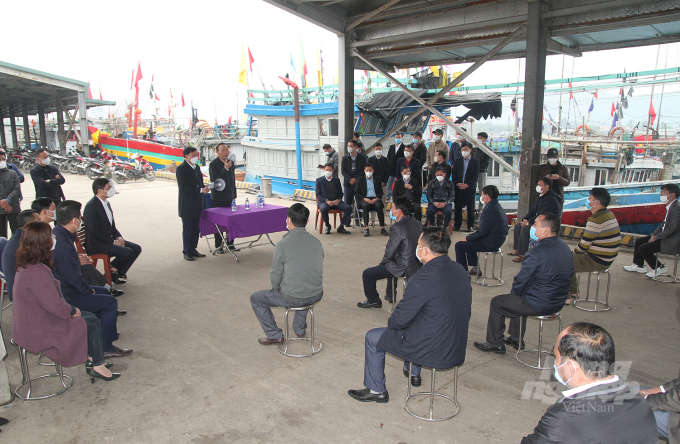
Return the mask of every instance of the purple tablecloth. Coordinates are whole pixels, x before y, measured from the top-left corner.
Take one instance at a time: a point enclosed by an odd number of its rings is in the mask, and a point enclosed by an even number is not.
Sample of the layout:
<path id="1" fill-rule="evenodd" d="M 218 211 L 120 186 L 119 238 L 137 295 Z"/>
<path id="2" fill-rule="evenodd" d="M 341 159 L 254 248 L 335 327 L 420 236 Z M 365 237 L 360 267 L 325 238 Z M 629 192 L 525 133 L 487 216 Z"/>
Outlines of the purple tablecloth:
<path id="1" fill-rule="evenodd" d="M 264 208 L 256 208 L 252 205 L 249 210 L 245 210 L 244 205 L 238 205 L 237 211 L 233 212 L 230 207 L 211 208 L 203 210 L 199 224 L 200 233 L 201 237 L 219 232 L 215 225 L 219 226 L 221 231 L 228 231 L 228 237 L 230 241 L 234 239 L 254 236 L 286 230 L 287 207 L 271 205 L 266 204 Z"/>

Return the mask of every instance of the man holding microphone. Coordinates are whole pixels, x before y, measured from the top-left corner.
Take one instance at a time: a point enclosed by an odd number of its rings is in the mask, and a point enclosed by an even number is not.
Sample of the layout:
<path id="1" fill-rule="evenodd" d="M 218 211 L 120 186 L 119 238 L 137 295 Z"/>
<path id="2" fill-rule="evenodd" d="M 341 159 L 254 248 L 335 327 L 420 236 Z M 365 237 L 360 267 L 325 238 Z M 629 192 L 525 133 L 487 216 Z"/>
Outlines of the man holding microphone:
<path id="1" fill-rule="evenodd" d="M 214 189 L 211 190 L 212 207 L 230 207 L 237 194 L 235 183 L 235 172 L 236 168 L 233 160 L 236 156 L 230 156 L 230 145 L 223 143 L 219 143 L 216 147 L 216 152 L 217 156 L 209 163 L 209 171 L 210 181 L 214 182 L 219 178 L 223 179 L 225 183 L 225 188 L 221 191 Z M 222 237 L 215 234 L 215 246 L 218 254 L 225 254 L 222 245 Z M 233 244 L 233 239 L 227 245 L 230 250 L 235 251 L 239 251 Z"/>

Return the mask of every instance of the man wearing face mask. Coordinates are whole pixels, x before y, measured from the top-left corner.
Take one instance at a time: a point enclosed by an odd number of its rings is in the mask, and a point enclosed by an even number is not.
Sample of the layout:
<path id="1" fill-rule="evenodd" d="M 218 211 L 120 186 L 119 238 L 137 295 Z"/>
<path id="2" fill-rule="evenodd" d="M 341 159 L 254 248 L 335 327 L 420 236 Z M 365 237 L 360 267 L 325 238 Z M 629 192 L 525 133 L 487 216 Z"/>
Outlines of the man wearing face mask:
<path id="1" fill-rule="evenodd" d="M 379 182 L 383 191 L 382 199 L 383 206 L 386 206 L 387 190 L 387 184 L 389 180 L 390 170 L 391 167 L 388 158 L 383 155 L 383 144 L 377 143 L 374 148 L 374 156 L 369 157 L 368 164 L 372 164 L 374 175 Z"/>
<path id="2" fill-rule="evenodd" d="M 333 176 L 338 177 L 338 155 L 337 151 L 333 149 L 333 147 L 329 144 L 323 144 L 323 151 L 325 152 L 326 158 L 324 165 L 319 165 L 318 168 L 325 171 L 325 164 L 329 163 L 333 164 Z"/>
<path id="3" fill-rule="evenodd" d="M 320 241 L 306 230 L 310 212 L 302 203 L 295 203 L 288 209 L 286 224 L 289 231 L 276 244 L 270 273 L 271 289 L 259 291 L 252 294 L 250 299 L 253 310 L 267 337 L 257 340 L 262 346 L 283 343 L 284 339 L 282 328 L 278 328 L 270 307 L 280 307 L 293 308 L 306 306 L 317 303 L 323 297 L 323 269 L 324 251 Z M 296 311 L 292 328 L 299 339 L 305 336 L 307 325 L 306 321 L 307 311 Z"/>
<path id="4" fill-rule="evenodd" d="M 428 169 L 432 169 L 435 164 L 439 162 L 434 158 L 437 156 L 437 151 L 442 151 L 449 152 L 449 147 L 443 139 L 443 129 L 438 128 L 433 131 L 434 137 L 434 141 L 430 142 L 430 143 L 427 149 L 427 163 Z M 434 174 L 429 176 L 430 179 L 434 177 Z"/>
<path id="5" fill-rule="evenodd" d="M 569 288 L 574 271 L 572 254 L 568 245 L 558 237 L 560 226 L 560 219 L 553 213 L 543 213 L 537 217 L 531 229 L 531 236 L 538 244 L 528 252 L 522 264 L 520 272 L 514 278 L 511 293 L 494 297 L 491 301 L 487 327 L 486 342 L 475 342 L 474 346 L 481 351 L 504 355 L 506 351 L 505 344 L 518 348 L 521 341 L 524 348 L 523 338 L 519 337 L 520 317 L 522 324 L 522 335 L 526 332 L 526 316 L 538 316 L 554 314 L 560 311 L 564 305 L 569 293 Z M 508 332 L 509 336 L 504 339 L 505 318 L 511 318 Z"/>
<path id="6" fill-rule="evenodd" d="M 557 148 L 550 148 L 547 153 L 547 161 L 538 167 L 537 172 L 537 178 L 546 177 L 550 178 L 552 181 L 551 189 L 559 195 L 561 203 L 564 203 L 564 187 L 569 186 L 570 182 L 570 176 L 567 167 L 559 162 L 559 154 Z"/>
<path id="7" fill-rule="evenodd" d="M 462 157 L 457 159 L 452 169 L 452 181 L 456 187 L 455 192 L 456 196 L 455 201 L 455 216 L 453 229 L 456 231 L 460 229 L 462 225 L 462 210 L 465 206 L 467 210 L 467 227 L 469 232 L 474 231 L 475 217 L 475 201 L 477 181 L 480 168 L 478 159 L 471 156 L 472 144 L 466 141 L 462 143 L 461 151 Z"/>
<path id="8" fill-rule="evenodd" d="M 57 204 L 65 199 L 61 186 L 65 183 L 65 179 L 56 166 L 51 165 L 51 160 L 48 152 L 43 149 L 38 149 L 36 157 L 36 165 L 32 168 L 30 172 L 35 188 L 36 198 L 43 197 L 49 197 Z"/>
<path id="9" fill-rule="evenodd" d="M 421 164 L 419 160 L 414 156 L 414 148 L 411 144 L 404 147 L 404 157 L 397 160 L 395 171 L 397 172 L 397 179 L 402 171 L 404 166 L 409 167 L 411 172 L 412 177 L 416 175 L 420 183 L 422 183 Z"/>
<path id="10" fill-rule="evenodd" d="M 329 210 L 336 209 L 342 211 L 343 215 L 340 226 L 337 231 L 341 234 L 352 234 L 343 227 L 351 223 L 352 211 L 352 206 L 342 202 L 343 193 L 339 178 L 333 175 L 333 168 L 332 163 L 328 162 L 325 167 L 324 176 L 316 179 L 316 194 L 317 206 L 322 216 L 322 220 L 325 225 L 325 234 L 330 234 L 331 228 L 329 217 Z"/>
<path id="11" fill-rule="evenodd" d="M 343 178 L 344 194 L 345 203 L 349 205 L 353 205 L 355 196 L 354 195 L 356 186 L 357 178 L 364 174 L 364 169 L 366 165 L 367 158 L 357 152 L 356 142 L 352 140 L 347 143 L 347 149 L 348 153 L 344 155 L 341 162 L 341 166 Z M 356 207 L 359 207 L 358 202 Z"/>
<path id="12" fill-rule="evenodd" d="M 382 202 L 383 190 L 380 180 L 375 176 L 373 164 L 368 163 L 365 168 L 364 176 L 359 176 L 355 193 L 363 211 L 364 229 L 364 237 L 369 237 L 369 214 L 371 210 L 377 213 L 382 235 L 387 236 L 388 234 L 385 228 L 384 213 L 384 206 Z"/>
<path id="13" fill-rule="evenodd" d="M 13 170 L 8 168 L 4 151 L 0 151 L 0 237 L 9 238 L 7 228 L 8 223 L 13 234 L 17 229 L 17 215 L 20 210 L 20 180 L 17 174 Z"/>
<path id="14" fill-rule="evenodd" d="M 389 200 L 392 196 L 392 191 L 394 182 L 400 175 L 400 171 L 397 170 L 397 161 L 404 157 L 404 149 L 405 145 L 402 143 L 403 135 L 400 131 L 395 134 L 395 144 L 390 145 L 387 156 L 390 163 L 390 174 L 387 185 L 387 197 Z"/>
<path id="15" fill-rule="evenodd" d="M 451 166 L 446 162 L 447 156 L 447 150 L 438 150 L 435 154 L 433 163 L 430 168 L 429 177 L 435 178 L 435 174 L 437 169 L 443 169 L 445 173 L 446 180 L 451 180 Z"/>
<path id="16" fill-rule="evenodd" d="M 550 189 L 552 184 L 552 179 L 545 177 L 539 179 L 536 189 L 539 196 L 533 208 L 526 214 L 522 220 L 514 225 L 514 241 L 513 246 L 514 250 L 509 253 L 510 256 L 518 256 L 513 262 L 522 262 L 529 247 L 530 230 L 538 215 L 548 212 L 561 216 L 562 209 L 558 195 Z"/>
<path id="17" fill-rule="evenodd" d="M 18 175 L 20 183 L 24 183 L 25 179 L 24 175 L 21 171 L 15 164 L 7 162 L 6 164 L 7 168 L 12 170 Z M 2 148 L 0 148 L 0 154 L 4 154 L 6 157 L 6 151 Z M 20 193 L 19 200 L 23 200 L 22 190 Z"/>
<path id="18" fill-rule="evenodd" d="M 237 191 L 235 183 L 235 172 L 236 168 L 234 160 L 230 160 L 230 145 L 223 143 L 219 143 L 216 147 L 216 157 L 209 163 L 209 169 L 210 183 L 214 182 L 218 179 L 223 179 L 225 183 L 225 187 L 222 191 L 212 188 L 211 195 L 212 207 L 230 208 L 233 200 L 237 197 Z M 219 233 L 214 236 L 215 247 L 218 254 L 224 254 L 225 252 L 222 246 L 223 240 L 223 236 Z M 227 241 L 227 249 L 234 251 L 240 251 L 234 244 L 235 238 Z"/>
<path id="19" fill-rule="evenodd" d="M 461 134 L 456 135 L 456 140 L 452 141 L 451 147 L 449 153 L 449 164 L 453 167 L 457 159 L 462 157 L 461 148 L 462 144 L 465 140 L 464 136 Z"/>
<path id="20" fill-rule="evenodd" d="M 41 221 L 50 224 L 54 224 L 56 220 L 56 205 L 52 199 L 43 197 L 35 199 L 31 204 L 31 208 L 37 212 L 39 216 Z"/>
<path id="21" fill-rule="evenodd" d="M 119 284 L 125 283 L 127 278 L 127 272 L 141 253 L 141 246 L 124 239 L 117 228 L 109 199 L 115 196 L 115 191 L 108 180 L 104 178 L 98 178 L 93 181 L 92 189 L 95 196 L 86 204 L 83 213 L 83 221 L 85 225 L 85 248 L 88 255 L 103 254 L 116 258 L 111 261 L 111 276 L 112 282 Z"/>
<path id="22" fill-rule="evenodd" d="M 199 223 L 201 214 L 204 204 L 203 194 L 210 192 L 210 189 L 203 184 L 203 175 L 198 165 L 199 154 L 196 148 L 192 147 L 188 147 L 183 150 L 185 160 L 177 167 L 176 174 L 179 192 L 178 201 L 179 215 L 182 219 L 183 229 L 183 255 L 185 260 L 192 261 L 197 257 L 205 257 L 205 255 L 198 252 L 196 248 L 198 244 L 199 234 Z"/>
<path id="23" fill-rule="evenodd" d="M 413 175 L 409 167 L 407 166 L 403 166 L 399 178 L 394 184 L 393 197 L 393 201 L 399 198 L 404 198 L 410 202 L 415 221 L 421 222 L 422 218 L 421 197 L 422 199 L 422 186 L 417 175 Z"/>
<path id="24" fill-rule="evenodd" d="M 481 191 L 486 184 L 486 180 L 488 168 L 491 159 L 489 155 L 475 145 L 472 150 L 472 156 L 478 160 L 480 165 L 480 170 L 478 176 L 477 182 L 476 189 Z M 479 132 L 477 135 L 477 140 L 483 145 L 485 145 L 489 135 L 485 132 Z M 482 211 L 482 205 L 478 202 L 478 211 Z"/>
<path id="25" fill-rule="evenodd" d="M 413 155 L 414 159 L 418 160 L 420 166 L 423 170 L 418 173 L 421 174 L 422 183 L 427 183 L 427 172 L 426 174 L 427 166 L 427 148 L 425 144 L 422 139 L 422 134 L 420 131 L 416 131 L 412 137 Z"/>
<path id="26" fill-rule="evenodd" d="M 405 294 L 388 320 L 387 327 L 373 329 L 367 332 L 365 339 L 364 389 L 347 391 L 353 399 L 363 402 L 387 403 L 389 398 L 384 374 L 386 352 L 404 361 L 403 374 L 408 378 L 412 362 L 411 383 L 418 388 L 422 382 L 420 375 L 421 366 L 439 369 L 447 369 L 464 364 L 470 316 L 472 292 L 467 273 L 447 255 L 452 242 L 446 230 L 438 227 L 425 227 L 418 241 L 415 255 L 424 265 L 409 279 Z"/>
<path id="27" fill-rule="evenodd" d="M 618 376 L 612 374 L 615 361 L 615 348 L 613 340 L 607 331 L 597 325 L 585 322 L 579 322 L 570 325 L 558 335 L 554 349 L 555 358 L 554 373 L 556 380 L 567 387 L 560 398 L 545 413 L 532 433 L 522 439 L 521 444 L 576 443 L 619 443 L 658 444 L 657 425 L 652 410 L 643 397 Z"/>
<path id="28" fill-rule="evenodd" d="M 446 179 L 444 168 L 439 167 L 435 173 L 435 178 L 428 184 L 427 193 L 428 207 L 426 213 L 429 225 L 434 227 L 435 223 L 435 214 L 440 210 L 444 216 L 444 227 L 448 229 L 452 215 L 452 206 L 455 196 L 455 189 L 453 183 Z"/>

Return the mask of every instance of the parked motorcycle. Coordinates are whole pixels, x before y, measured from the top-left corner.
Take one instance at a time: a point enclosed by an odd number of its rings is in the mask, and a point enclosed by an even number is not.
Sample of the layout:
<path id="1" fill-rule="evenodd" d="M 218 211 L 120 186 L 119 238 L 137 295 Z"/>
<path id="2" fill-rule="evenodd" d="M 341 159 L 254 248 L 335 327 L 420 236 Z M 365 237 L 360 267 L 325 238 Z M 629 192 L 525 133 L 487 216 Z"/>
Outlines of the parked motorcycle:
<path id="1" fill-rule="evenodd" d="M 115 164 L 112 169 L 113 180 L 117 183 L 122 184 L 129 180 L 134 180 L 141 179 L 142 177 L 149 181 L 155 180 L 155 174 L 154 167 L 140 155 L 135 154 L 131 157 L 135 162 L 134 164 L 121 162 Z"/>

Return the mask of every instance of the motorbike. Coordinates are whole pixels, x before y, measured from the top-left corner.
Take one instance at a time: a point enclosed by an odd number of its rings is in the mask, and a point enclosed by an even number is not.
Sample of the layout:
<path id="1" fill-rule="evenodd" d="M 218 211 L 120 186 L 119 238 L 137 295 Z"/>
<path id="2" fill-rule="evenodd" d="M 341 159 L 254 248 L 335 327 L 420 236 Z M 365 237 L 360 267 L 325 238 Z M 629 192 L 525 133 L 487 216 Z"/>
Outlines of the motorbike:
<path id="1" fill-rule="evenodd" d="M 141 179 L 142 177 L 149 181 L 155 180 L 155 172 L 153 166 L 141 156 L 137 157 L 133 156 L 135 162 L 134 164 L 123 162 L 115 163 L 112 169 L 113 180 L 117 183 L 122 184 L 129 180 L 134 180 Z"/>
<path id="2" fill-rule="evenodd" d="M 91 160 L 86 170 L 86 176 L 92 180 L 104 176 L 104 161 Z"/>

